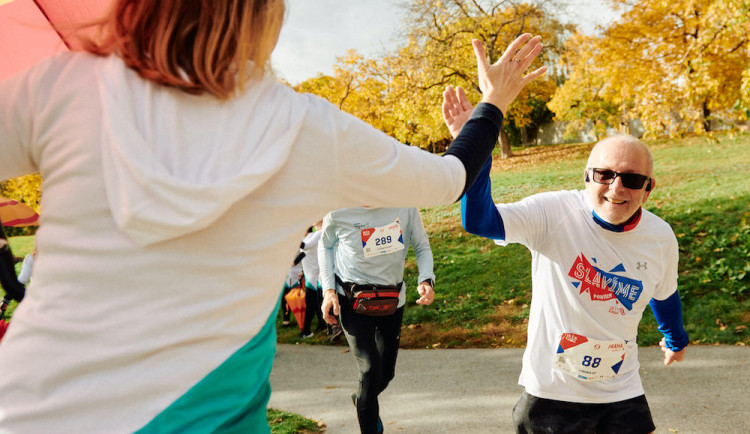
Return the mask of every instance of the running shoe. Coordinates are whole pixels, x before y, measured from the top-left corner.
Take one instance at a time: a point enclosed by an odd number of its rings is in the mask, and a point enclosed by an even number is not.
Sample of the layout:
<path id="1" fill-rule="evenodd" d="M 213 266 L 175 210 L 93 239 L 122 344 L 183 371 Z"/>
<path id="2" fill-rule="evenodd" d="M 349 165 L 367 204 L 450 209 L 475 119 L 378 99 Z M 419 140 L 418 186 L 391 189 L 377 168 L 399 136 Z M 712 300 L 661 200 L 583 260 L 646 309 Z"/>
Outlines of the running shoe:
<path id="1" fill-rule="evenodd" d="M 330 342 L 336 342 L 339 340 L 343 333 L 343 331 L 340 325 L 333 325 L 332 328 L 331 335 L 329 339 Z"/>

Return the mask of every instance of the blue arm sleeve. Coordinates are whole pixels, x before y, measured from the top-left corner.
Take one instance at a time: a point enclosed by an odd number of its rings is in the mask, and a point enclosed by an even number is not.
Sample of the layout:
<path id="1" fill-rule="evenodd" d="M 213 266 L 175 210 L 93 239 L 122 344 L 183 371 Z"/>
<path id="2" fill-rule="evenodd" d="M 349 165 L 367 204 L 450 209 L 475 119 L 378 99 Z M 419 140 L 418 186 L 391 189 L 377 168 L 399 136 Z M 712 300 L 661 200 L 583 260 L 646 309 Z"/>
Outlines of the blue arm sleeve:
<path id="1" fill-rule="evenodd" d="M 505 236 L 503 222 L 499 212 L 492 199 L 491 194 L 490 171 L 492 163 L 492 158 L 490 157 L 480 172 L 475 182 L 466 192 L 461 199 L 461 207 L 462 223 L 465 230 L 470 233 L 492 239 L 504 240 Z"/>
<path id="2" fill-rule="evenodd" d="M 652 299 L 649 304 L 653 312 L 659 327 L 659 331 L 664 335 L 667 348 L 673 351 L 679 351 L 688 345 L 689 340 L 688 335 L 683 326 L 682 307 L 678 291 L 676 291 L 671 296 L 666 299 L 661 301 Z"/>

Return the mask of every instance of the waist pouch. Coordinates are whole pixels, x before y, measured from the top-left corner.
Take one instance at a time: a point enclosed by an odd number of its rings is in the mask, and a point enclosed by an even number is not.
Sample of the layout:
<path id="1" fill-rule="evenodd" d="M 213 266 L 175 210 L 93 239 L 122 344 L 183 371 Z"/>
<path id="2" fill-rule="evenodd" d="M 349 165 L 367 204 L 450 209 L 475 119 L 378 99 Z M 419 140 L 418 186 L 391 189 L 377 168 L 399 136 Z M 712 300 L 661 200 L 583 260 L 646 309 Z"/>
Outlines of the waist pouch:
<path id="1" fill-rule="evenodd" d="M 385 316 L 394 314 L 398 308 L 399 300 L 399 294 L 401 289 L 402 283 L 395 285 L 385 285 L 359 284 L 351 282 L 344 282 L 336 275 L 336 281 L 343 289 L 347 297 L 352 303 L 352 307 L 355 312 L 363 315 L 372 316 Z"/>

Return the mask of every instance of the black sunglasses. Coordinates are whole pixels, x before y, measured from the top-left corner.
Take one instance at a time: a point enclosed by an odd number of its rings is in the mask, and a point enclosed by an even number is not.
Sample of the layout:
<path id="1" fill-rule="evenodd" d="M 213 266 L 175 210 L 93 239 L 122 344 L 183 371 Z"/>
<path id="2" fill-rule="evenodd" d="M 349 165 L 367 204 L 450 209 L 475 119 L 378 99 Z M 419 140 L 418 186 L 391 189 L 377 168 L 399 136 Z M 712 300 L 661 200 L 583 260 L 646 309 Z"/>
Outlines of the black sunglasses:
<path id="1" fill-rule="evenodd" d="M 620 177 L 623 186 L 629 189 L 641 189 L 650 178 L 644 175 L 633 173 L 622 173 L 607 169 L 595 168 L 588 169 L 592 172 L 592 177 L 593 181 L 602 184 L 612 184 L 615 180 L 616 177 Z"/>

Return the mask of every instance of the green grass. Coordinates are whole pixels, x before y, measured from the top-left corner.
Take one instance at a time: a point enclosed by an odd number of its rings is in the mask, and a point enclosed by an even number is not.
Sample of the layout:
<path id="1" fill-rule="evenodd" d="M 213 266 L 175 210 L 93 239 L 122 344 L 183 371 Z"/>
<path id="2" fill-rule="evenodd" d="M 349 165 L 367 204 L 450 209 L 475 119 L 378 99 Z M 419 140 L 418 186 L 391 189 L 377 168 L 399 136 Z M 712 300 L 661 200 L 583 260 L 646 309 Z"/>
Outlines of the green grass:
<path id="1" fill-rule="evenodd" d="M 14 237 L 10 237 L 8 240 L 12 251 L 15 256 L 21 258 L 27 254 L 31 252 L 34 246 L 34 236 L 18 236 Z"/>
<path id="2" fill-rule="evenodd" d="M 297 434 L 320 433 L 325 431 L 325 427 L 312 420 L 307 419 L 296 414 L 269 408 L 267 411 L 267 419 L 273 434 Z"/>

